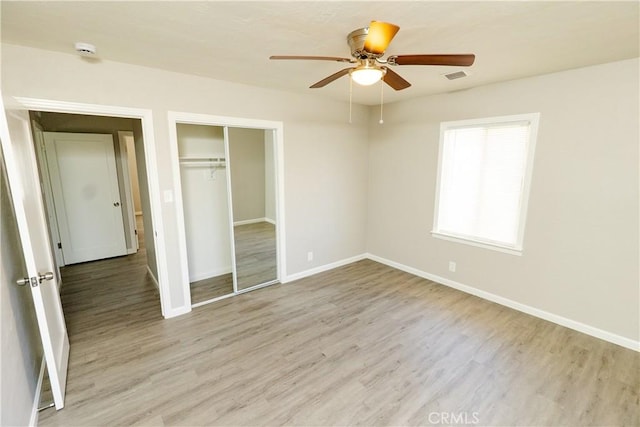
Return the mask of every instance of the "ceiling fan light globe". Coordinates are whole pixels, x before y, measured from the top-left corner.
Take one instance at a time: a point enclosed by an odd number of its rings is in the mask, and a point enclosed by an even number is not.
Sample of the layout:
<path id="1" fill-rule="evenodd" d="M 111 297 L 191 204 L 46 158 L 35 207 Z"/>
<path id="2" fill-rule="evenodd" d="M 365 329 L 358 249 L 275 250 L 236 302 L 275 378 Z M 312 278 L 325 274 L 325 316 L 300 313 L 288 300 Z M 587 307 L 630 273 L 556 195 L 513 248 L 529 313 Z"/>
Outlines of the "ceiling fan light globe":
<path id="1" fill-rule="evenodd" d="M 356 68 L 350 72 L 351 77 L 354 82 L 360 85 L 365 86 L 373 85 L 377 82 L 382 78 L 384 74 L 383 70 L 376 68 Z"/>

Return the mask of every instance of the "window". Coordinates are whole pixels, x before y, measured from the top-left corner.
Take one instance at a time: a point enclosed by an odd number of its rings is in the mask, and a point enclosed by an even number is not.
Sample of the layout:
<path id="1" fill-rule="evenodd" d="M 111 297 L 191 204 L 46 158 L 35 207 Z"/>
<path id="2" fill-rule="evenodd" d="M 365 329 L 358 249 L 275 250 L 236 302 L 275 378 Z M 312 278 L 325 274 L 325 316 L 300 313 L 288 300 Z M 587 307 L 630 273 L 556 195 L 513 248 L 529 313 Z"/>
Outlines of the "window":
<path id="1" fill-rule="evenodd" d="M 504 251 L 510 253 L 521 254 L 529 186 L 539 117 L 539 113 L 533 114 L 441 123 L 439 163 L 433 235 L 437 237 Z"/>

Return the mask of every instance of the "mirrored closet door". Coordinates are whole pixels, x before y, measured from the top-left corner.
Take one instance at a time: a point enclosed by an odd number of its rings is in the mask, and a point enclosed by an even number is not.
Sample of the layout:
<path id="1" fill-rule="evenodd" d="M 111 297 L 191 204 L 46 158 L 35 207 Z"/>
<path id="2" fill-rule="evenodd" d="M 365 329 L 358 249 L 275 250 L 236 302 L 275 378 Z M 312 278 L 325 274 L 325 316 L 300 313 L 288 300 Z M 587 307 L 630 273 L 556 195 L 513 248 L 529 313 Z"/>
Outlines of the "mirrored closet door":
<path id="1" fill-rule="evenodd" d="M 184 290 L 190 294 L 192 307 L 203 305 L 279 282 L 281 254 L 279 250 L 284 232 L 279 213 L 283 202 L 280 192 L 282 123 L 250 120 L 247 127 L 218 124 L 215 117 L 174 112 L 176 134 L 171 134 L 178 160 L 180 177 L 176 200 L 181 203 L 184 225 L 181 243 L 182 264 L 186 270 Z"/>
<path id="2" fill-rule="evenodd" d="M 277 282 L 276 205 L 276 183 L 274 130 L 235 128 L 229 127 L 228 132 L 228 156 L 230 169 L 236 277 L 238 291 Z"/>
<path id="3" fill-rule="evenodd" d="M 196 305 L 234 293 L 232 257 L 232 234 L 229 204 L 229 191 L 227 171 L 227 158 L 225 147 L 224 127 L 177 123 L 177 137 L 184 222 L 190 291 L 192 305 Z"/>

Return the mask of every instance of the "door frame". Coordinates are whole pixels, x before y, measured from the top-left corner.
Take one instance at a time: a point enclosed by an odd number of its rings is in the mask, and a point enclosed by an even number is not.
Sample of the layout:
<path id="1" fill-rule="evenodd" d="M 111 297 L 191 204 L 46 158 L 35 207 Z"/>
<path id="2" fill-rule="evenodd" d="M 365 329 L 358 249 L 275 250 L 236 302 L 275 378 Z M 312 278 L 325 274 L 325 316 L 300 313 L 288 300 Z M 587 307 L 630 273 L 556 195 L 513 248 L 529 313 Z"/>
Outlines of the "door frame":
<path id="1" fill-rule="evenodd" d="M 172 313 L 168 299 L 170 294 L 168 279 L 168 267 L 159 254 L 166 254 L 166 246 L 163 233 L 158 231 L 164 229 L 161 212 L 161 206 L 160 187 L 158 177 L 158 167 L 156 159 L 155 138 L 153 124 L 152 110 L 148 109 L 71 102 L 23 97 L 11 97 L 21 106 L 29 110 L 101 116 L 129 118 L 141 120 L 147 173 L 148 187 L 151 209 L 151 215 L 154 229 L 152 231 L 156 247 L 156 263 L 158 267 L 158 281 L 162 315 L 166 318 L 173 317 L 181 313 Z"/>
<path id="2" fill-rule="evenodd" d="M 177 221 L 183 296 L 188 306 L 191 306 L 190 284 L 188 270 L 188 260 L 186 244 L 186 231 L 184 225 L 184 216 L 180 172 L 177 132 L 177 124 L 187 124 L 223 127 L 225 136 L 225 150 L 228 158 L 228 142 L 227 131 L 228 127 L 259 129 L 274 132 L 276 206 L 277 274 L 276 281 L 282 282 L 286 277 L 286 250 L 284 172 L 284 142 L 283 123 L 279 121 L 274 121 L 172 111 L 168 111 L 170 150 L 172 166 L 172 175 L 175 198 L 175 205 Z M 227 177 L 231 235 L 232 262 L 234 277 L 234 292 L 229 294 L 194 305 L 198 306 L 271 285 L 271 282 L 240 290 L 237 289 L 235 275 L 235 257 L 233 233 L 233 221 L 231 199 L 232 195 L 229 183 L 229 172 L 227 168 Z"/>
<path id="3" fill-rule="evenodd" d="M 129 170 L 129 155 L 125 136 L 133 136 L 133 131 L 117 131 L 118 139 L 117 143 L 119 151 L 116 155 L 116 161 L 119 162 L 122 172 L 123 183 L 122 184 L 126 201 L 127 211 L 127 217 L 125 227 L 125 232 L 129 234 L 131 241 L 131 247 L 127 247 L 128 254 L 135 254 L 139 249 L 139 245 L 137 232 L 135 206 L 134 208 L 132 182 Z"/>
<path id="4" fill-rule="evenodd" d="M 66 265 L 64 260 L 62 251 L 57 242 L 61 242 L 53 198 L 53 191 L 51 186 L 50 177 L 47 159 L 45 151 L 44 130 L 40 124 L 36 120 L 31 120 L 31 124 L 33 136 L 35 146 L 36 158 L 39 164 L 40 177 L 44 203 L 48 221 L 48 227 L 50 235 L 52 251 L 56 261 L 57 277 L 61 278 L 60 268 Z"/>

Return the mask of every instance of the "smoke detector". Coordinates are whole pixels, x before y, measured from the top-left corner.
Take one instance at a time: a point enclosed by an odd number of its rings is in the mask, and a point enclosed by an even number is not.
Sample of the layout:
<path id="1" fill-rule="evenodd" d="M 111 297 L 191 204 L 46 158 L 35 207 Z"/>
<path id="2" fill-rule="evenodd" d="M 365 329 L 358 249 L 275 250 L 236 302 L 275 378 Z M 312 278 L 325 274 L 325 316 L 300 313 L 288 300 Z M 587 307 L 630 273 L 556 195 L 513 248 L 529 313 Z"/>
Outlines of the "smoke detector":
<path id="1" fill-rule="evenodd" d="M 96 51 L 96 47 L 93 45 L 88 43 L 80 42 L 76 42 L 75 45 L 75 49 L 78 54 L 82 56 L 91 56 L 95 55 Z"/>

